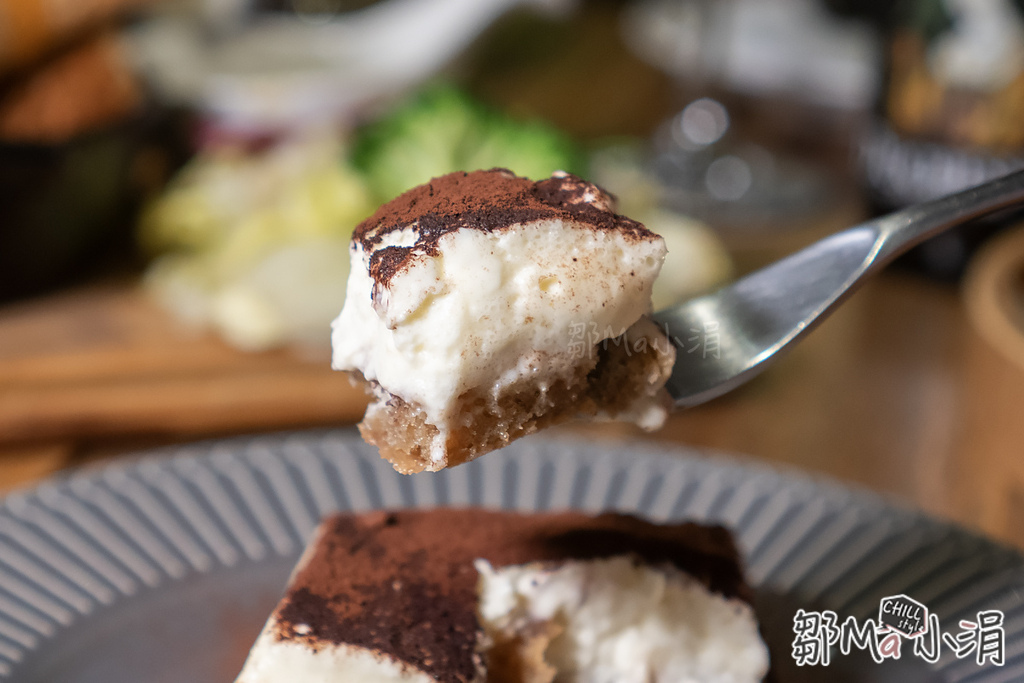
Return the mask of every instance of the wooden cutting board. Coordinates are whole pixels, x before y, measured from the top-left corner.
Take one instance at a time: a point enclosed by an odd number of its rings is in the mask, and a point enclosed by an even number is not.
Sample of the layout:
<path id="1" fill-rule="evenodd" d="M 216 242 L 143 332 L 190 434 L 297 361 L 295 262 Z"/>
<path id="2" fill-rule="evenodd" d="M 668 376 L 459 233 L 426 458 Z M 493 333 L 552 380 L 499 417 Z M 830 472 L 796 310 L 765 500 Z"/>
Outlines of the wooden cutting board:
<path id="1" fill-rule="evenodd" d="M 101 284 L 0 308 L 0 445 L 29 442 L 151 435 L 179 437 L 351 423 L 360 419 L 367 402 L 362 391 L 329 367 L 329 349 L 246 353 L 235 350 L 211 334 L 182 326 L 131 283 Z"/>

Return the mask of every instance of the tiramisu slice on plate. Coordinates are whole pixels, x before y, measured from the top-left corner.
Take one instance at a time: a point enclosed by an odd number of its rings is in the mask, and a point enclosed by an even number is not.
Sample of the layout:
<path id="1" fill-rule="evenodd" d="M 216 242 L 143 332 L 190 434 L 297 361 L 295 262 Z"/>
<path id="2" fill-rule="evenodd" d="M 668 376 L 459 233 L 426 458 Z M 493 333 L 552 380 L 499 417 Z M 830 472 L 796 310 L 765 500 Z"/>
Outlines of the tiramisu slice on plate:
<path id="1" fill-rule="evenodd" d="M 344 308 L 333 324 L 333 367 L 359 373 L 375 395 L 360 426 L 363 436 L 402 472 L 438 470 L 465 462 L 546 426 L 576 417 L 626 419 L 650 429 L 663 423 L 670 403 L 664 388 L 676 354 L 668 339 L 649 318 L 652 286 L 666 254 L 663 240 L 640 224 L 613 212 L 613 199 L 596 186 L 566 173 L 536 182 L 497 169 L 447 175 L 413 189 L 385 205 L 356 229 L 351 248 L 352 268 Z"/>
<path id="2" fill-rule="evenodd" d="M 260 634 L 236 683 L 324 683 L 336 681 L 430 683 L 754 683 L 764 679 L 769 662 L 730 535 L 723 528 L 683 524 L 657 525 L 616 513 L 590 517 L 576 513 L 523 515 L 479 510 L 437 510 L 335 516 L 325 520 L 294 574 L 285 595 Z"/>

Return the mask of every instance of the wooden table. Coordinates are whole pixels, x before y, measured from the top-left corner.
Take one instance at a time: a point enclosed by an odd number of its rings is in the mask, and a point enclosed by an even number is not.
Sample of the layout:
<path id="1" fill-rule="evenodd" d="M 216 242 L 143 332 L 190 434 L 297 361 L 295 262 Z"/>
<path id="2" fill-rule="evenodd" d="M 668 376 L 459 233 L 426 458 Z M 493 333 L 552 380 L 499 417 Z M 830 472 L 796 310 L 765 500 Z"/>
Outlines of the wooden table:
<path id="1" fill-rule="evenodd" d="M 585 432 L 611 439 L 648 439 L 712 448 L 818 473 L 887 493 L 935 514 L 976 526 L 1022 545 L 1024 538 L 1011 517 L 983 518 L 976 503 L 983 482 L 971 481 L 973 434 L 986 430 L 985 417 L 972 421 L 974 398 L 986 390 L 970 377 L 972 338 L 958 291 L 904 274 L 886 273 L 871 282 L 775 367 L 743 389 L 703 406 L 673 415 L 662 431 L 648 435 L 623 425 L 588 426 Z M 58 470 L 146 447 L 214 435 L 351 423 L 359 418 L 366 399 L 343 376 L 329 370 L 325 351 L 311 357 L 286 351 L 243 355 L 206 334 L 179 327 L 129 284 L 99 285 L 0 310 L 0 490 L 26 485 Z M 998 477 L 998 462 L 987 467 Z"/>
<path id="2" fill-rule="evenodd" d="M 180 325 L 130 282 L 95 285 L 0 309 L 0 490 L 27 483 L 60 468 L 145 447 L 212 436 L 356 422 L 366 406 L 366 396 L 342 374 L 329 370 L 329 348 L 250 353 L 236 351 L 209 333 Z"/>

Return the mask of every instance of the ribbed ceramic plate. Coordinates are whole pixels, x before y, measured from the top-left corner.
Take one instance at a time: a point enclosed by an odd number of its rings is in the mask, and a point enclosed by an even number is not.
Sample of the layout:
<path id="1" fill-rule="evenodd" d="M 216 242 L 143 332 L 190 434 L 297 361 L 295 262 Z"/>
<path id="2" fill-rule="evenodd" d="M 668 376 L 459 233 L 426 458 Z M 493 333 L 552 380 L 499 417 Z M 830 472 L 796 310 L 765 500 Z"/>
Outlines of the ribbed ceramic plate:
<path id="1" fill-rule="evenodd" d="M 692 519 L 725 524 L 735 531 L 758 595 L 757 607 L 780 681 L 935 681 L 987 683 L 1024 680 L 1024 563 L 1018 553 L 875 497 L 811 479 L 685 451 L 528 439 L 469 465 L 438 474 L 399 476 L 351 431 L 301 433 L 197 444 L 105 468 L 83 471 L 7 497 L 0 508 L 0 681 L 14 683 L 230 683 L 319 517 L 337 509 L 475 505 L 527 511 L 568 508 L 629 511 L 656 520 Z M 829 667 L 796 667 L 792 660 L 793 620 L 796 609 L 832 609 L 842 618 L 875 616 L 880 598 L 906 592 L 941 617 L 944 631 L 982 610 L 1004 611 L 1005 665 L 998 667 L 946 652 L 933 666 L 907 652 L 899 661 L 875 664 L 863 653 L 835 657 Z"/>

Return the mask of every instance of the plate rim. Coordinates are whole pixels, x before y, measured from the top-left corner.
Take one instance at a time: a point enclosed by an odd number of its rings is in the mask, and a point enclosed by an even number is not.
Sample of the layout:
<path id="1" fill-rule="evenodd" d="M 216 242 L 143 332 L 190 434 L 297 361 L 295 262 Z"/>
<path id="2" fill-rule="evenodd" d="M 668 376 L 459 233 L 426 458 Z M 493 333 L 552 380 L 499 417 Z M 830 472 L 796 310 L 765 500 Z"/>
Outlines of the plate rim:
<path id="1" fill-rule="evenodd" d="M 579 434 L 547 434 L 526 438 L 495 454 L 466 467 L 506 472 L 511 462 L 518 473 L 518 460 L 532 458 L 536 461 L 567 461 L 580 472 L 582 467 L 612 466 L 612 470 L 628 478 L 645 469 L 649 477 L 670 471 L 696 475 L 702 487 L 711 479 L 734 480 L 768 489 L 771 496 L 789 495 L 807 504 L 818 504 L 830 511 L 846 511 L 875 518 L 888 517 L 892 523 L 937 534 L 951 543 L 964 542 L 979 544 L 989 552 L 1001 554 L 1011 565 L 1001 571 L 1016 575 L 1024 588 L 1024 552 L 962 525 L 927 513 L 900 498 L 786 464 L 767 463 L 748 456 L 718 450 L 652 441 L 621 441 L 595 440 Z M 19 505 L 24 509 L 54 496 L 75 495 L 75 490 L 120 477 L 128 479 L 146 470 L 180 476 L 191 467 L 214 467 L 216 458 L 242 462 L 244 468 L 254 468 L 255 453 L 265 452 L 280 461 L 289 444 L 341 443 L 354 461 L 370 462 L 369 467 L 379 476 L 384 469 L 399 478 L 371 447 L 366 446 L 353 428 L 316 428 L 207 439 L 138 451 L 111 462 L 91 463 L 60 472 L 41 481 L 9 491 L 0 498 L 0 542 L 5 542 L 4 532 Z M 4 643 L 9 640 L 9 609 L 0 604 L 0 682 L 18 674 L 18 660 L 4 659 Z M 947 661 L 942 670 L 962 671 L 973 680 L 989 680 L 981 670 L 959 666 L 957 661 Z M 37 638 L 22 654 L 34 654 L 54 638 Z M 71 628 L 88 620 L 88 610 L 60 628 Z M 118 594 L 97 609 L 131 598 L 131 594 Z M 750 582 L 761 589 L 771 589 L 762 576 Z M 1024 625 L 1013 640 L 1024 649 Z M 172 577 L 148 588 L 158 590 L 176 579 Z M 607 508 L 630 512 L 631 506 Z M 1024 653 L 1015 661 L 1024 668 Z M 502 487 L 510 475 L 503 474 Z M 0 553 L 0 571 L 5 567 Z M 490 507 L 508 508 L 504 503 Z M 213 563 L 207 570 L 224 564 Z"/>

